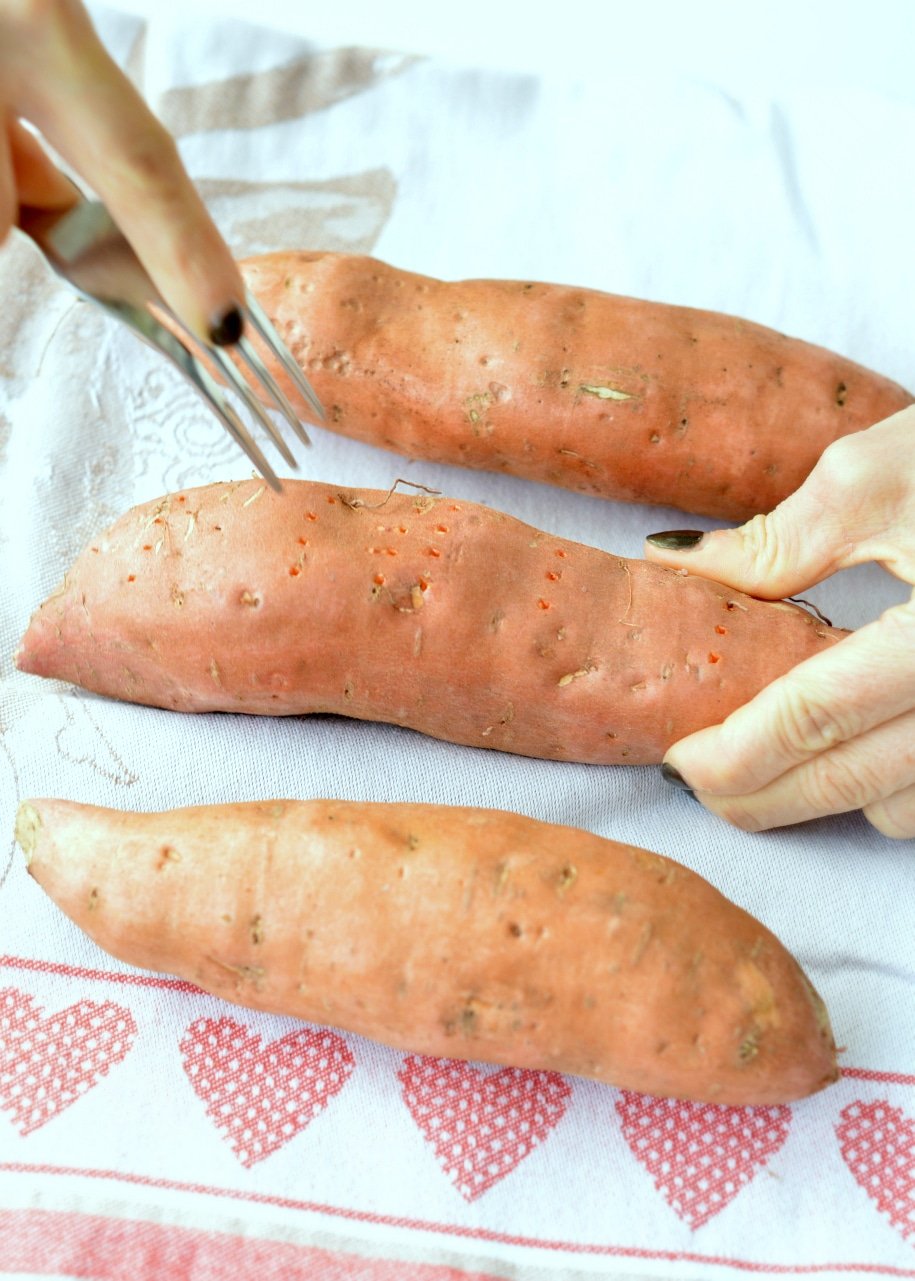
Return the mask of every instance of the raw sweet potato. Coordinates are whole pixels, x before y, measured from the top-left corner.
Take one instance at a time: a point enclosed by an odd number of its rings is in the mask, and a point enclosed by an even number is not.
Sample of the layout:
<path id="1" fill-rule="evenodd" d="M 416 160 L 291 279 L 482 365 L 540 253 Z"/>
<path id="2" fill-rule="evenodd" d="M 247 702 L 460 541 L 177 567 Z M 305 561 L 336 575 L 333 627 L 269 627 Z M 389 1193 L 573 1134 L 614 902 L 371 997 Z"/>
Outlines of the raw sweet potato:
<path id="1" fill-rule="evenodd" d="M 837 1079 L 835 1049 L 826 1009 L 793 957 L 767 929 L 695 873 L 670 859 L 581 831 L 499 811 L 442 806 L 287 801 L 188 808 L 160 814 L 125 813 L 57 800 L 31 800 L 19 809 L 16 831 L 32 875 L 58 905 L 104 949 L 131 964 L 176 974 L 233 1002 L 342 1028 L 412 1052 L 566 1072 L 645 1092 L 733 1104 L 772 1104 L 802 1097 Z"/>
<path id="2" fill-rule="evenodd" d="M 800 485 L 830 441 L 873 424 L 913 402 L 902 387 L 832 352 L 732 316 L 548 284 L 486 280 L 442 282 L 359 256 L 303 252 L 258 256 L 241 264 L 246 278 L 319 394 L 333 430 L 414 457 L 508 473 L 608 498 L 663 504 L 734 521 L 770 509 Z"/>
<path id="3" fill-rule="evenodd" d="M 705 579 L 553 537 L 504 514 L 468 502 L 292 482 L 278 496 L 258 480 L 190 489 L 132 509 L 82 552 L 59 589 L 34 614 L 16 659 L 21 670 L 66 680 L 107 696 L 184 711 L 230 711 L 267 715 L 325 713 L 396 723 L 442 739 L 536 757 L 603 763 L 657 763 L 671 744 L 694 730 L 719 721 L 789 667 L 830 645 L 842 635 L 792 604 L 760 602 Z"/>

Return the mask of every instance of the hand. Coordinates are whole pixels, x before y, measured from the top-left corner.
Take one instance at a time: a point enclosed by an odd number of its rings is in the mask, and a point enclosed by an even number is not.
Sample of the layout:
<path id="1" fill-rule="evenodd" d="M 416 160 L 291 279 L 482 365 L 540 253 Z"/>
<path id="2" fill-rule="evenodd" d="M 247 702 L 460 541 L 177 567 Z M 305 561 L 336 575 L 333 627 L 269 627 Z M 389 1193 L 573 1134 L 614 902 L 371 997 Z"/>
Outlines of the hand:
<path id="1" fill-rule="evenodd" d="M 244 290 L 236 265 L 184 169 L 175 144 L 104 49 L 78 0 L 0 0 L 0 243 L 5 239 L 23 204 L 45 209 L 67 209 L 80 195 L 20 120 L 31 123 L 103 200 L 169 305 L 195 334 L 206 341 L 234 342 L 241 330 Z"/>
<path id="2" fill-rule="evenodd" d="M 833 648 L 801 663 L 719 724 L 686 737 L 669 749 L 664 765 L 710 810 L 745 830 L 760 830 L 860 808 L 878 831 L 895 838 L 915 838 L 915 591 L 911 598 L 837 643 Z M 874 560 L 906 583 L 915 585 L 915 409 L 914 405 L 879 424 L 831 444 L 801 488 L 768 515 L 758 515 L 740 528 L 697 535 L 689 548 L 683 535 L 652 535 L 646 545 L 647 558 L 721 581 L 755 596 L 773 600 L 796 595 L 840 569 Z"/>

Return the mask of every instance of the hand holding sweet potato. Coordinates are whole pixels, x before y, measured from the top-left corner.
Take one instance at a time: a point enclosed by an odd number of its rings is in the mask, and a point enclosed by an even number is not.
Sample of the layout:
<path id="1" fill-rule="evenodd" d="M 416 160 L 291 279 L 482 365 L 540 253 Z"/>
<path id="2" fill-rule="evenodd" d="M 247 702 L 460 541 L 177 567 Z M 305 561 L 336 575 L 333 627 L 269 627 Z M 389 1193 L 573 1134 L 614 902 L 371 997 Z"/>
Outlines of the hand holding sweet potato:
<path id="1" fill-rule="evenodd" d="M 915 589 L 910 597 L 858 631 L 839 647 L 801 663 L 723 721 L 676 744 L 669 759 L 709 808 L 741 827 L 758 830 L 861 808 L 866 818 L 885 835 L 902 839 L 915 837 Z M 716 578 L 761 596 L 801 592 L 840 569 L 876 560 L 906 584 L 915 585 L 915 410 L 911 408 L 829 449 L 800 490 L 767 516 L 759 516 L 741 529 L 708 533 L 686 551 L 667 551 L 649 542 L 646 553 L 660 563 Z"/>

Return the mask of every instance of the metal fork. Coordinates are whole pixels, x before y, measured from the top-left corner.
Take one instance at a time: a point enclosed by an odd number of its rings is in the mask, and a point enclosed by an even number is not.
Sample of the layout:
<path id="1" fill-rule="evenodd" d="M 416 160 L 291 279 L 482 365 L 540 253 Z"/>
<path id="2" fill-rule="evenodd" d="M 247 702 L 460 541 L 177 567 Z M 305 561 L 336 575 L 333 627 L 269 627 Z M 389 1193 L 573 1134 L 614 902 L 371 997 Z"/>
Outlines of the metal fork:
<path id="1" fill-rule="evenodd" d="M 223 347 L 202 344 L 171 312 L 102 202 L 83 200 L 64 213 L 20 207 L 18 225 L 35 242 L 55 272 L 71 284 L 80 295 L 121 320 L 181 370 L 271 486 L 279 492 L 281 483 L 232 405 L 195 351 L 199 350 L 217 368 L 271 438 L 285 461 L 294 469 L 298 466 L 284 439 L 227 352 Z M 325 419 L 320 401 L 250 291 L 246 291 L 245 315 L 319 419 Z M 244 332 L 234 349 L 303 443 L 310 444 L 309 438 L 293 408 Z M 179 337 L 155 318 L 150 304 L 168 316 Z"/>

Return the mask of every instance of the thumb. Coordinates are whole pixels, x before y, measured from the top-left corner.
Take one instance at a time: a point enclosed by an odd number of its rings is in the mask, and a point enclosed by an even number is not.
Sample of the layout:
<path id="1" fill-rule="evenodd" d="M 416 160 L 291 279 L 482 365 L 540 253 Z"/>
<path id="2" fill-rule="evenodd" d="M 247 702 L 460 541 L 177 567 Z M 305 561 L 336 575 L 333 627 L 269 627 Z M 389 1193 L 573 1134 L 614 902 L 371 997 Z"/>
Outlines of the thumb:
<path id="1" fill-rule="evenodd" d="M 775 600 L 796 594 L 818 583 L 837 570 L 858 559 L 853 550 L 854 536 L 849 526 L 847 505 L 842 500 L 842 488 L 829 481 L 835 470 L 827 460 L 828 450 L 800 488 L 767 514 L 757 515 L 738 528 L 711 531 L 673 530 L 647 536 L 645 548 L 646 559 L 716 580 L 757 597 Z"/>
<path id="2" fill-rule="evenodd" d="M 54 164 L 37 138 L 16 119 L 11 119 L 7 125 L 13 171 L 16 185 L 18 204 L 43 209 L 66 209 L 77 203 L 80 197 L 80 191 Z"/>

